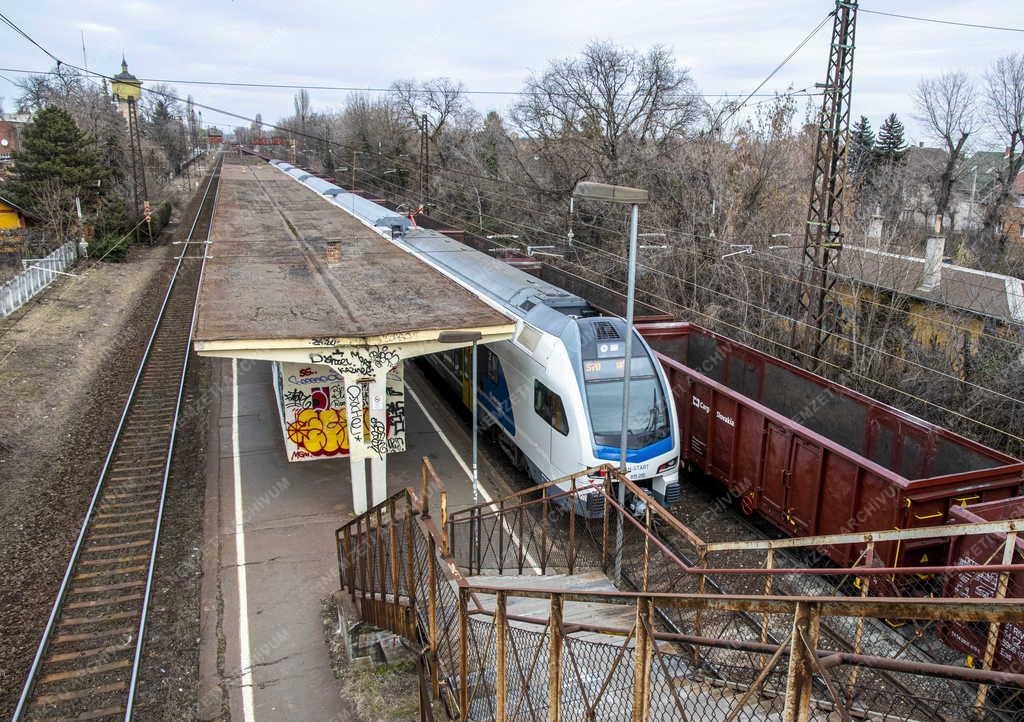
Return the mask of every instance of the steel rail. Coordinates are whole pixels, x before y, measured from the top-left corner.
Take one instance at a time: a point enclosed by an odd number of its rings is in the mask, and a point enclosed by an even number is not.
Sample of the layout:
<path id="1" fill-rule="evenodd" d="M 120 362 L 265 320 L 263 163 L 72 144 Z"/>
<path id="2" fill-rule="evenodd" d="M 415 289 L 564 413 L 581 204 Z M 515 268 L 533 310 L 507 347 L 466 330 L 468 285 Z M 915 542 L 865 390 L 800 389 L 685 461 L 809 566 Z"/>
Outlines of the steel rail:
<path id="1" fill-rule="evenodd" d="M 160 497 L 152 539 L 152 545 L 143 597 L 143 605 L 139 624 L 124 716 L 125 722 L 131 722 L 136 689 L 141 663 L 146 625 L 152 591 L 153 578 L 157 559 L 159 537 L 161 532 L 168 483 L 173 459 L 178 422 L 183 397 L 198 309 L 198 297 L 208 254 L 208 245 L 204 244 L 195 293 L 192 303 L 192 314 L 185 346 L 169 440 L 161 485 Z M 209 240 L 220 187 L 219 178 L 223 159 L 222 157 L 212 174 L 207 188 L 186 240 L 191 241 L 215 178 L 218 179 L 212 202 L 205 240 Z M 179 269 L 184 257 L 184 252 L 179 260 Z"/>
<path id="2" fill-rule="evenodd" d="M 70 581 L 76 567 L 82 545 L 90 525 L 97 502 L 103 490 L 111 462 L 119 444 L 122 431 L 138 391 L 141 377 L 148 361 L 159 329 L 182 266 L 184 254 L 177 261 L 130 389 L 94 490 L 55 600 L 12 718 L 16 722 L 22 718 L 38 674 L 39 668 L 50 642 L 56 620 L 61 612 Z M 217 167 L 211 176 L 189 233 L 189 239 L 194 231 L 214 180 L 220 171 Z"/>

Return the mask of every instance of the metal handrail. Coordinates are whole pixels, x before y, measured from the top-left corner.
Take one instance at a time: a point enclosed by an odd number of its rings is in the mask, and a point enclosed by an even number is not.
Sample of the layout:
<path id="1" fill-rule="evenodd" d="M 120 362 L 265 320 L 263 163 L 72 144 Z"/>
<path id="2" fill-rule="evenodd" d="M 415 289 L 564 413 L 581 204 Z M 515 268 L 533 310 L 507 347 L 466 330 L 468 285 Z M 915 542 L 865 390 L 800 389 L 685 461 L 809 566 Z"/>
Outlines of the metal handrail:
<path id="1" fill-rule="evenodd" d="M 121 434 L 129 412 L 138 390 L 142 374 L 153 347 L 154 342 L 180 271 L 185 254 L 181 254 L 175 267 L 157 316 L 116 428 L 82 524 L 54 603 L 12 718 L 16 721 L 21 719 L 36 679 L 42 659 L 46 652 L 56 619 L 60 614 L 70 579 L 76 566 L 83 542 L 108 473 L 110 464 L 118 446 Z M 212 173 L 200 205 L 201 209 L 217 174 Z M 199 218 L 199 212 L 190 230 L 189 237 L 193 233 Z"/>

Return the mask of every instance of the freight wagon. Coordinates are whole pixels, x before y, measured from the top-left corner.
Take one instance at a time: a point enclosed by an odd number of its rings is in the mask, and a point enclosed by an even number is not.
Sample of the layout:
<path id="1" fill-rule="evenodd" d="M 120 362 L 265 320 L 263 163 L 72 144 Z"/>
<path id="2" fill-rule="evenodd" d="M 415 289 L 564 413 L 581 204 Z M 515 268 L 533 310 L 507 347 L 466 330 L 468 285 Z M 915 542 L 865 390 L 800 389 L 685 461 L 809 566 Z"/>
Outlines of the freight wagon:
<path id="1" fill-rule="evenodd" d="M 1011 555 L 1006 552 L 1006 534 L 995 533 L 956 537 L 951 541 L 947 565 L 952 566 L 963 566 L 1006 563 L 1017 564 L 1024 562 L 1024 539 L 1016 538 Z M 969 664 L 984 662 L 990 625 L 983 623 L 948 622 L 941 625 L 940 632 L 943 639 L 948 645 L 969 655 Z M 1024 518 L 1024 498 L 1017 498 L 951 508 L 949 523 L 962 524 L 1001 521 Z M 994 669 L 1019 673 L 1024 662 L 1024 624 L 1004 624 L 999 627 L 992 663 Z M 999 594 L 1000 574 L 987 572 L 979 575 L 950 573 L 945 575 L 943 597 L 996 598 Z M 1008 574 L 1004 596 L 1008 598 L 1024 598 L 1024 572 L 1016 571 Z"/>
<path id="2" fill-rule="evenodd" d="M 639 325 L 639 330 L 656 353 L 669 378 L 679 417 L 681 461 L 690 467 L 697 467 L 726 485 L 746 513 L 758 513 L 789 535 L 802 536 L 940 525 L 947 523 L 951 508 L 1018 496 L 1024 477 L 1024 463 L 785 362 L 696 325 L 676 322 Z M 919 543 L 887 544 L 876 548 L 877 562 L 888 565 L 941 564 L 949 552 L 930 539 Z M 848 545 L 825 550 L 840 567 L 854 563 L 860 550 Z"/>

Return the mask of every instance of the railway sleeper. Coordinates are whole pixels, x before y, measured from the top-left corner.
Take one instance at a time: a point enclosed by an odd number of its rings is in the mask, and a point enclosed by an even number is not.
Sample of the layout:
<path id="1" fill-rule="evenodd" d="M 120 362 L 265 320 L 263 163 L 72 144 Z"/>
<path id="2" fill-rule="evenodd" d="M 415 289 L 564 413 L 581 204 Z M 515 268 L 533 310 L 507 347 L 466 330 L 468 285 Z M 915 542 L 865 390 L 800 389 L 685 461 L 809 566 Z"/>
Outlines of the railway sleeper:
<path id="1" fill-rule="evenodd" d="M 137 580 L 135 581 L 123 582 L 96 586 L 72 587 L 69 591 L 70 595 L 97 593 L 103 593 L 125 589 L 145 587 L 145 580 Z"/>
<path id="2" fill-rule="evenodd" d="M 133 520 L 128 519 L 120 521 L 116 521 L 96 523 L 91 525 L 91 529 L 116 528 L 123 528 L 133 526 L 139 526 L 143 525 L 151 527 L 153 523 L 152 518 L 141 518 Z"/>
<path id="3" fill-rule="evenodd" d="M 51 641 L 51 645 L 71 645 L 83 642 L 93 643 L 102 639 L 109 639 L 113 637 L 121 637 L 126 640 L 126 643 L 131 643 L 137 630 L 135 627 L 120 627 L 118 628 L 96 632 L 89 632 L 59 635 L 54 637 Z"/>
<path id="4" fill-rule="evenodd" d="M 87 664 L 71 670 L 49 673 L 40 678 L 39 682 L 42 684 L 74 679 L 79 679 L 98 674 L 103 674 L 122 669 L 130 668 L 132 661 L 130 657 L 129 659 L 119 660 L 102 665 L 95 665 Z"/>
<path id="5" fill-rule="evenodd" d="M 149 559 L 149 555 L 140 554 L 122 557 L 110 557 L 93 559 L 81 560 L 78 563 L 85 566 L 99 566 L 108 565 L 114 563 L 129 563 L 139 561 L 145 561 Z"/>
<path id="6" fill-rule="evenodd" d="M 120 643 L 54 654 L 47 655 L 47 662 L 55 664 L 58 663 L 90 660 L 97 657 L 117 654 L 121 652 L 132 650 L 131 637 L 125 637 Z"/>
<path id="7" fill-rule="evenodd" d="M 128 567 L 119 567 L 98 571 L 77 574 L 71 579 L 76 582 L 88 580 L 95 580 L 107 577 L 113 577 L 142 572 L 146 572 L 147 566 L 143 565 Z"/>
<path id="8" fill-rule="evenodd" d="M 152 530 L 145 528 L 139 528 L 116 532 L 103 532 L 90 534 L 90 541 L 103 541 L 123 538 L 144 537 L 152 535 Z"/>
<path id="9" fill-rule="evenodd" d="M 69 610 L 74 609 L 93 609 L 101 607 L 121 605 L 130 602 L 142 600 L 142 594 L 136 593 L 118 597 L 105 597 L 100 599 L 71 602 L 65 603 L 64 608 Z"/>
<path id="10" fill-rule="evenodd" d="M 151 498 L 143 498 L 136 501 L 129 502 L 113 501 L 106 503 L 101 500 L 99 505 L 104 509 L 128 509 L 144 507 L 154 504 L 159 501 L 159 495 L 155 495 Z"/>
<path id="11" fill-rule="evenodd" d="M 127 542 L 122 544 L 87 547 L 83 549 L 83 553 L 93 553 L 135 548 L 144 547 L 150 545 L 151 540 L 147 539 L 146 540 Z"/>
<path id="12" fill-rule="evenodd" d="M 119 681 L 86 689 L 67 692 L 58 692 L 37 696 L 34 701 L 34 706 L 50 705 L 54 704 L 79 700 L 90 696 L 125 691 L 127 688 L 127 681 Z"/>

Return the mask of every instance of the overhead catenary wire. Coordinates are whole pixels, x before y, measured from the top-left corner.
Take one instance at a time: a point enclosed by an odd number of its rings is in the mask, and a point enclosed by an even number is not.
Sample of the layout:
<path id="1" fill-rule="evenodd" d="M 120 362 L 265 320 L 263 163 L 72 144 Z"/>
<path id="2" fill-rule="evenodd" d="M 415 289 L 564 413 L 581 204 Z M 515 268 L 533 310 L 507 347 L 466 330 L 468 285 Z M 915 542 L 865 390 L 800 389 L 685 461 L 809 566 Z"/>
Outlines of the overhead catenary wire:
<path id="1" fill-rule="evenodd" d="M 914 394 L 814 355 L 801 351 L 781 342 L 772 340 L 749 329 L 700 312 L 680 302 L 665 297 L 646 289 L 640 289 L 648 296 L 715 320 L 805 357 L 890 390 L 895 390 L 904 395 L 927 404 L 932 407 L 1001 434 L 1018 441 L 1024 442 L 1024 438 L 1000 429 L 980 420 Z M 860 342 L 852 338 L 836 334 L 843 340 L 919 368 L 945 377 L 957 383 L 963 383 L 980 391 L 992 394 L 1016 404 L 1024 404 L 1021 400 L 982 385 L 959 378 L 947 373 Z M 694 286 L 794 323 L 804 323 L 790 317 L 729 294 L 715 290 L 684 278 L 652 268 L 653 271 L 662 273 L 674 279 Z M 620 282 L 585 265 L 562 259 L 589 274 L 595 274 L 613 282 Z M 627 263 L 624 259 L 608 252 L 600 251 L 618 263 Z M 368 174 L 387 185 L 395 186 L 392 181 L 376 175 Z M 467 223 L 481 229 L 486 229 L 478 224 Z M 503 219 L 487 216 L 492 220 L 502 221 Z M 465 224 L 465 219 L 455 218 Z M 469 210 L 456 205 L 463 210 Z"/>
<path id="2" fill-rule="evenodd" d="M 174 78 L 142 77 L 137 79 L 142 82 L 213 87 L 231 87 L 261 89 L 336 91 L 359 93 L 402 93 L 404 89 L 394 86 L 385 86 L 329 85 L 313 83 L 281 83 L 250 81 L 210 80 Z M 457 91 L 462 95 L 529 96 L 564 96 L 569 94 L 555 91 L 544 93 L 540 91 L 516 90 L 477 90 L 461 88 Z M 702 91 L 671 93 L 672 97 L 689 98 L 739 98 L 743 96 L 743 90 L 706 92 Z M 48 70 L 34 70 L 22 68 L 0 67 L 0 72 L 6 72 L 30 75 L 58 75 L 58 71 Z M 755 93 L 753 97 L 771 98 L 789 92 L 788 89 Z M 68 64 L 61 61 L 61 66 Z"/>
<path id="3" fill-rule="evenodd" d="M 1002 344 L 1024 348 L 1024 343 L 1008 337 L 996 335 L 982 329 L 969 328 L 956 322 L 925 315 L 914 311 L 839 290 L 837 295 L 925 321 L 961 331 L 969 335 L 983 337 Z M 647 230 L 705 240 L 724 245 L 755 245 L 732 239 L 723 239 L 665 227 L 649 226 Z M 733 257 L 732 262 L 750 271 L 789 282 L 800 282 L 799 277 L 740 262 L 742 257 Z M 472 190 L 489 199 L 528 213 L 535 213 L 539 211 L 511 203 L 505 196 L 497 196 L 476 188 Z M 798 260 L 767 253 L 754 249 L 751 253 L 764 257 L 771 262 L 792 266 L 800 265 Z M 624 235 L 625 229 L 616 229 L 576 219 L 573 224 L 602 232 Z M 702 260 L 714 260 L 716 255 L 703 253 L 698 249 L 675 245 L 670 248 L 675 251 L 689 254 Z M 946 301 L 935 300 L 938 304 L 961 313 L 977 316 L 979 311 Z M 836 277 L 856 286 L 877 286 L 859 277 L 836 272 Z M 524 224 L 518 224 L 523 227 L 565 243 L 566 238 L 554 232 Z M 1024 325 L 1018 321 L 1007 318 L 1003 322 L 1011 326 Z M 588 247 L 579 237 L 574 237 L 573 244 Z M 637 267 L 659 271 L 641 262 Z M 980 290 L 989 290 L 973 284 L 964 284 Z M 439 169 L 442 178 L 445 169 Z M 475 215 L 481 211 L 472 211 Z"/>
<path id="4" fill-rule="evenodd" d="M 862 13 L 867 13 L 876 15 L 923 22 L 970 28 L 1024 33 L 1024 28 L 975 23 L 917 16 L 902 14 L 886 11 L 869 9 L 859 6 L 858 11 Z"/>
<path id="5" fill-rule="evenodd" d="M 640 289 L 646 296 L 684 310 L 753 337 L 777 347 L 791 352 L 836 370 L 841 374 L 848 374 L 877 386 L 917 401 L 942 412 L 946 413 L 1020 443 L 1024 443 L 1024 437 L 997 427 L 985 422 L 875 378 L 837 364 L 758 333 L 750 329 L 706 313 L 676 300 L 670 299 L 647 289 Z M 616 283 L 622 282 L 578 263 L 564 259 L 566 263 L 582 270 L 586 275 L 595 275 Z M 455 220 L 486 231 L 485 227 L 469 222 L 456 216 Z M 392 183 L 386 178 L 377 178 L 387 185 Z"/>

